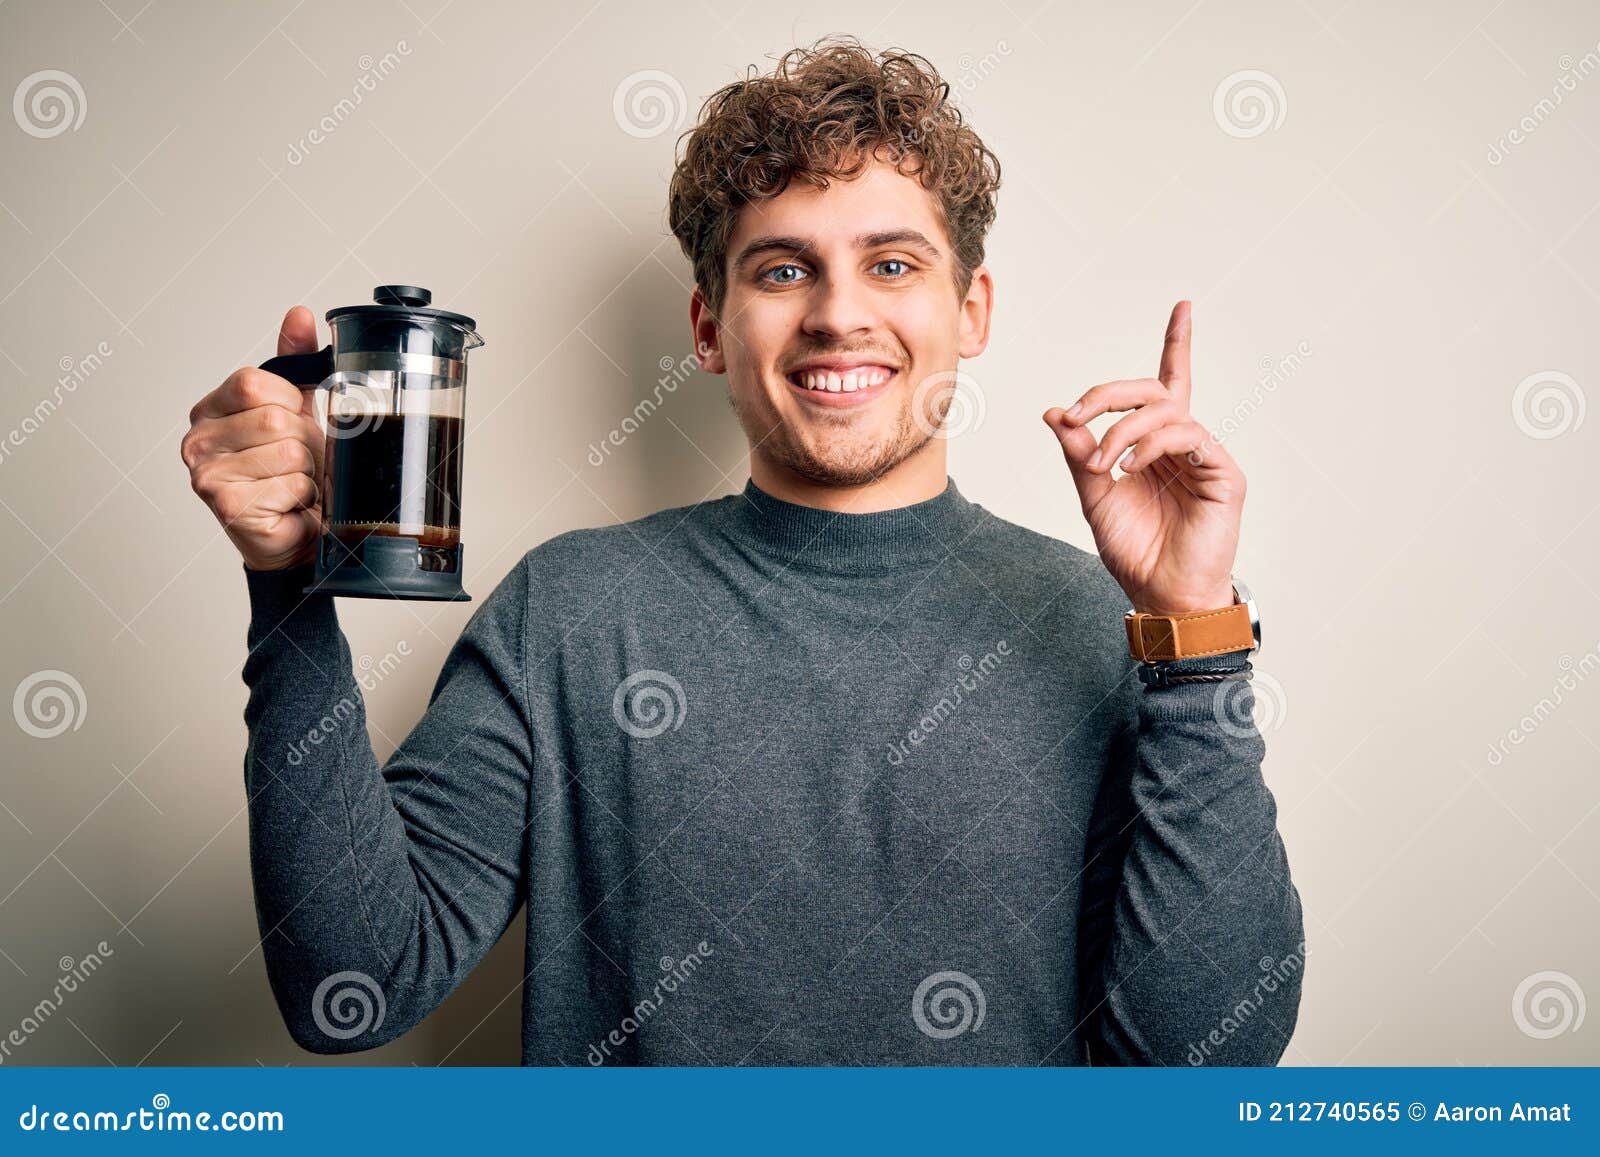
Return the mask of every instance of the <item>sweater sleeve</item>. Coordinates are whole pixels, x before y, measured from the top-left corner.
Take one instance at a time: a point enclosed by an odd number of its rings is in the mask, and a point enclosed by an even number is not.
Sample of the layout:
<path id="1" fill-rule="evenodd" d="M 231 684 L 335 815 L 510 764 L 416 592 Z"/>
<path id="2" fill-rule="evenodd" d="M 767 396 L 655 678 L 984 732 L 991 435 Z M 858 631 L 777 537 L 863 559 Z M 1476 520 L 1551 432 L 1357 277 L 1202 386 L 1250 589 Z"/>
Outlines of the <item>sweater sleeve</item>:
<path id="1" fill-rule="evenodd" d="M 423 717 L 384 765 L 379 766 L 369 740 L 362 695 L 402 658 L 390 653 L 379 668 L 363 656 L 359 680 L 330 596 L 301 595 L 310 567 L 278 572 L 246 572 L 252 610 L 243 677 L 248 687 L 245 775 L 255 900 L 269 982 L 292 1038 L 313 1053 L 340 1053 L 374 1048 L 398 1037 L 438 1006 L 496 942 L 520 907 L 532 752 L 524 663 L 527 587 L 524 563 L 481 604 L 447 657 Z"/>
<path id="2" fill-rule="evenodd" d="M 1301 905 L 1276 826 L 1276 806 L 1260 772 L 1265 747 L 1252 718 L 1253 692 L 1243 654 L 1231 658 L 1241 673 L 1221 683 L 1193 683 L 1139 691 L 1134 721 L 1119 744 L 1096 805 L 1085 864 L 1083 925 L 1080 937 L 1081 1023 L 1092 1064 L 1273 1065 L 1282 1057 L 1296 1024 L 1305 952 Z"/>

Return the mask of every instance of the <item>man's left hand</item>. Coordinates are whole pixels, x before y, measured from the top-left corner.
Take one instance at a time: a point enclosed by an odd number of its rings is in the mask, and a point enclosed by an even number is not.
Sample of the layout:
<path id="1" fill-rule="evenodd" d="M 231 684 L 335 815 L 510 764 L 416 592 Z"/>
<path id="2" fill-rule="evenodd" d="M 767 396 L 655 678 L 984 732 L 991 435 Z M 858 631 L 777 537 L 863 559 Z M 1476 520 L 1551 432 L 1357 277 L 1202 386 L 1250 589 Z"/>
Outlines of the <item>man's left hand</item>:
<path id="1" fill-rule="evenodd" d="M 1222 608 L 1235 602 L 1230 576 L 1237 549 L 1246 484 L 1243 472 L 1229 454 L 1190 413 L 1191 303 L 1181 300 L 1172 311 L 1157 379 L 1115 380 L 1092 387 L 1070 408 L 1053 407 L 1042 416 L 1059 439 L 1101 559 L 1138 611 L 1163 615 Z M 1086 425 L 1102 413 L 1129 411 L 1097 441 Z M 1113 478 L 1111 470 L 1120 461 L 1123 477 Z"/>

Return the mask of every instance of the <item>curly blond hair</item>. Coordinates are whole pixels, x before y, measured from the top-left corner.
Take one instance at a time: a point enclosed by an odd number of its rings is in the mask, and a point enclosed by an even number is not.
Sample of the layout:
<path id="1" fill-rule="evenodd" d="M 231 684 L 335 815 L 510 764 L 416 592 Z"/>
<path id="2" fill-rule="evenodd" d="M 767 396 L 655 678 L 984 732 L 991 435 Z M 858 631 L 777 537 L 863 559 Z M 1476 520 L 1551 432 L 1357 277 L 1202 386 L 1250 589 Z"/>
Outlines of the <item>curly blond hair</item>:
<path id="1" fill-rule="evenodd" d="M 1001 165 L 949 99 L 949 86 L 924 57 L 892 49 L 875 55 L 853 38 L 832 38 L 784 53 L 770 75 L 751 74 L 716 91 L 703 105 L 697 124 L 680 138 L 680 154 L 669 188 L 669 224 L 693 268 L 696 282 L 714 313 L 720 311 L 725 297 L 727 247 L 741 206 L 777 196 L 795 179 L 825 189 L 830 180 L 855 178 L 875 159 L 887 161 L 934 193 L 954 248 L 957 292 L 964 297 L 984 256 L 985 236 L 995 217 Z"/>

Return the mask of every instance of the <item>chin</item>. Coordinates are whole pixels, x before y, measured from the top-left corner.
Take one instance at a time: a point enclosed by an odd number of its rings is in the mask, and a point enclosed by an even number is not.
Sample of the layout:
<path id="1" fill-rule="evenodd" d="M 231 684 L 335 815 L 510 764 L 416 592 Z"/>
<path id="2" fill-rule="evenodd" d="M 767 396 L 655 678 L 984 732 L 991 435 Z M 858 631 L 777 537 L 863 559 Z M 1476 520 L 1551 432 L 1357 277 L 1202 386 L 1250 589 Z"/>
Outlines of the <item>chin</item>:
<path id="1" fill-rule="evenodd" d="M 883 470 L 863 464 L 835 462 L 814 462 L 805 467 L 797 466 L 793 468 L 809 481 L 821 485 L 838 488 L 850 488 L 867 485 L 881 476 Z"/>
<path id="2" fill-rule="evenodd" d="M 809 445 L 786 443 L 787 454 L 776 455 L 788 467 L 809 480 L 819 484 L 840 487 L 862 486 L 877 480 L 913 454 L 928 440 L 912 427 L 915 437 L 908 437 L 901 431 L 891 431 L 871 439 L 831 439 Z"/>
<path id="3" fill-rule="evenodd" d="M 869 406 L 837 408 L 794 404 L 789 383 L 779 378 L 772 393 L 750 395 L 731 389 L 728 397 L 752 446 L 758 446 L 775 462 L 816 485 L 851 488 L 872 483 L 923 447 L 930 440 L 913 419 L 907 402 L 895 404 L 886 396 Z"/>

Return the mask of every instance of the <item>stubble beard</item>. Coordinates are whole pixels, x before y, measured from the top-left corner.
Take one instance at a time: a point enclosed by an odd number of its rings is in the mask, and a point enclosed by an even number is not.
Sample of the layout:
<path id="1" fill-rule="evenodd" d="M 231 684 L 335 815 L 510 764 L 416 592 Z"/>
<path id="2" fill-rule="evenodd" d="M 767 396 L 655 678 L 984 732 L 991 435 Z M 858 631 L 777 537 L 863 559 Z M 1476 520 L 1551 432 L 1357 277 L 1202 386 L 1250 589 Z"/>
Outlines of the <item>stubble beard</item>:
<path id="1" fill-rule="evenodd" d="M 836 487 L 860 486 L 876 480 L 926 446 L 932 437 L 914 420 L 908 399 L 898 414 L 890 434 L 865 440 L 852 432 L 853 419 L 822 414 L 820 421 L 824 434 L 811 446 L 799 439 L 777 414 L 755 415 L 741 407 L 737 395 L 730 391 L 729 399 L 755 453 L 759 453 L 815 484 Z M 830 427 L 837 436 L 827 436 Z"/>

